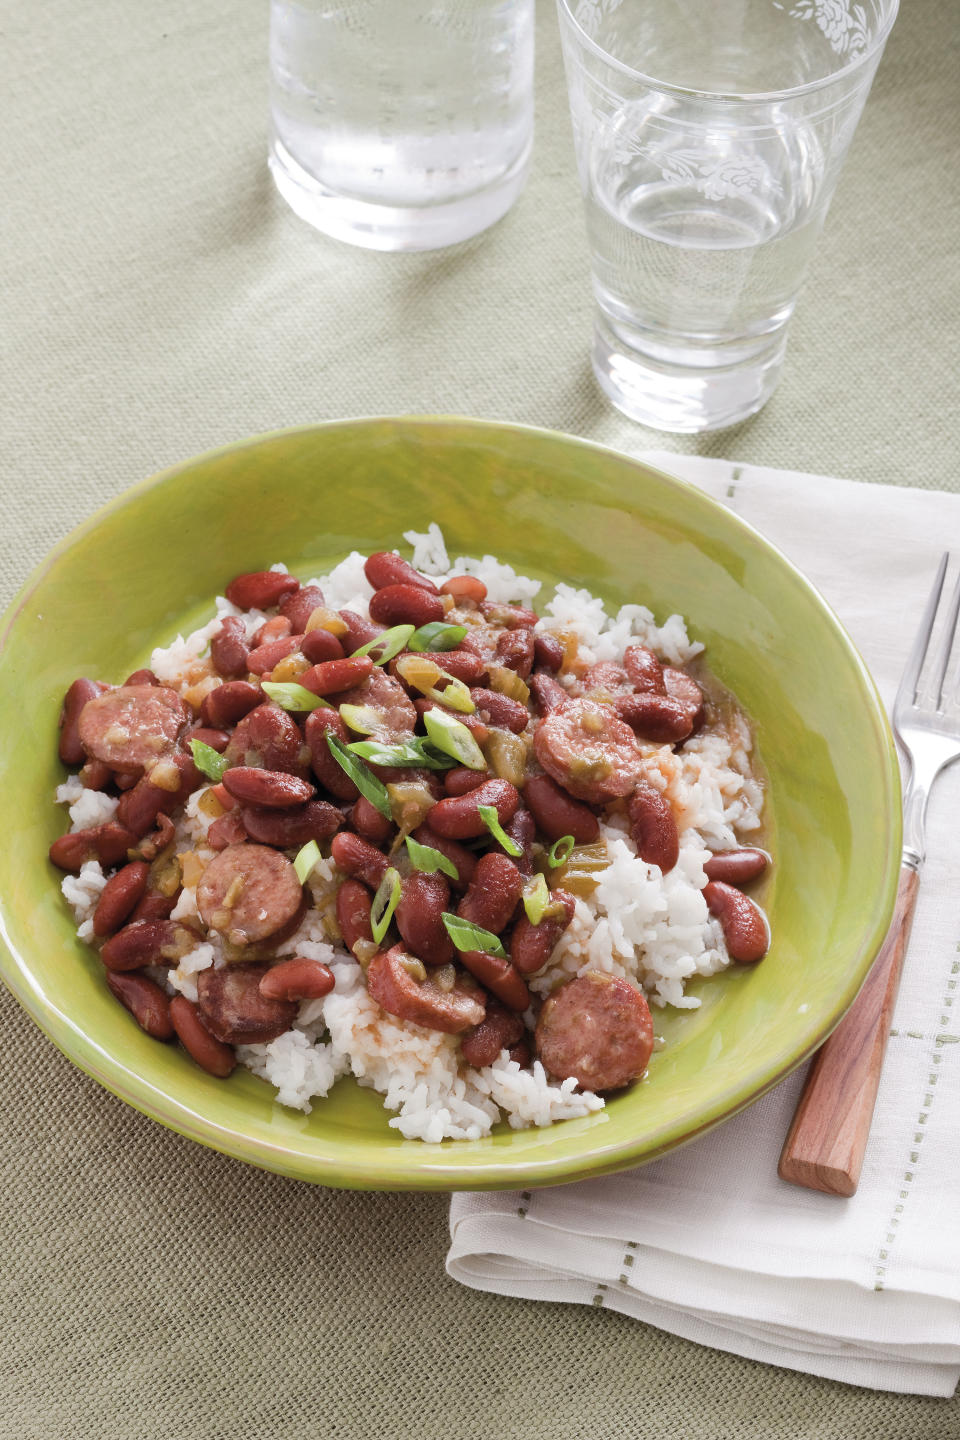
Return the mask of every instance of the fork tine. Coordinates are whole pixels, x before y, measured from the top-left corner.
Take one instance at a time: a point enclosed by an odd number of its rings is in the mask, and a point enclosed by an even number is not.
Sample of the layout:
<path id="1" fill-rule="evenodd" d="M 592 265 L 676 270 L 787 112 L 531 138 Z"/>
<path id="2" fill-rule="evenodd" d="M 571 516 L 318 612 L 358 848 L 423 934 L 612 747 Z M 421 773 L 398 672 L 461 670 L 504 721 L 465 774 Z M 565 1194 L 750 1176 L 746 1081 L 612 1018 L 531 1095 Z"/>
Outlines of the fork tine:
<path id="1" fill-rule="evenodd" d="M 960 576 L 958 576 L 951 600 L 947 620 L 945 624 L 940 651 L 935 665 L 936 709 L 942 709 L 944 684 L 954 642 L 956 637 L 958 618 L 960 614 Z"/>
<path id="2" fill-rule="evenodd" d="M 897 706 L 915 704 L 919 678 L 926 655 L 940 599 L 949 558 L 949 552 L 945 552 L 942 557 L 910 656 L 902 677 L 896 699 Z"/>

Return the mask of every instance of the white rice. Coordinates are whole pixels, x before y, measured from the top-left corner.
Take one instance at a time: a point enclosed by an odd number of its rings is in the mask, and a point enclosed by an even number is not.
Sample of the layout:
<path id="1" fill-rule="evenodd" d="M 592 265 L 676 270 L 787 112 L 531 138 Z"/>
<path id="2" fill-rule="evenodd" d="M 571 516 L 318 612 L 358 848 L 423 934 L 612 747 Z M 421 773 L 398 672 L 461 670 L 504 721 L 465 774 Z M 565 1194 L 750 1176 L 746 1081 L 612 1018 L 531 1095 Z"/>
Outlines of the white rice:
<path id="1" fill-rule="evenodd" d="M 101 825 L 113 820 L 119 804 L 119 799 L 98 791 L 84 787 L 78 776 L 73 775 L 56 789 L 56 803 L 68 805 L 72 832 Z"/>
<path id="2" fill-rule="evenodd" d="M 764 792 L 750 770 L 751 735 L 740 720 L 727 733 L 713 732 L 691 739 L 678 754 L 669 747 L 643 746 L 650 760 L 649 781 L 667 794 L 681 830 L 679 862 L 667 875 L 638 858 L 625 821 L 616 817 L 600 826 L 609 859 L 589 900 L 578 899 L 574 917 L 546 967 L 529 981 L 540 997 L 575 975 L 596 969 L 640 984 L 654 1005 L 693 1010 L 701 1001 L 684 990 L 690 978 L 713 975 L 730 965 L 719 923 L 709 915 L 703 897 L 704 865 L 713 849 L 730 848 L 759 826 Z M 276 1087 L 278 1103 L 305 1111 L 345 1074 L 383 1095 L 391 1126 L 406 1138 L 435 1143 L 445 1139 L 479 1140 L 504 1116 L 512 1127 L 541 1126 L 603 1110 L 602 1098 L 578 1090 L 574 1080 L 552 1085 L 539 1062 L 524 1070 L 505 1053 L 483 1071 L 461 1066 L 458 1038 L 389 1016 L 369 995 L 355 957 L 329 940 L 319 909 L 311 909 L 296 933 L 278 947 L 279 956 L 299 955 L 329 964 L 336 979 L 331 995 L 302 1005 L 295 1026 L 268 1045 L 238 1046 L 239 1061 Z M 586 662 L 619 659 L 628 644 L 649 645 L 667 664 L 684 665 L 704 648 L 689 638 L 683 617 L 671 614 L 661 625 L 643 605 L 624 605 L 610 616 L 600 599 L 563 583 L 546 602 L 538 629 L 576 633 Z M 432 523 L 426 533 L 406 532 L 414 566 L 440 581 L 455 572 L 477 575 L 494 602 L 529 604 L 543 587 L 492 556 L 455 558 L 452 566 L 440 527 Z M 153 652 L 151 665 L 158 677 L 182 688 L 224 615 L 241 613 L 223 597 L 217 597 L 217 619 Z M 373 591 L 364 574 L 364 556 L 355 552 L 317 580 L 329 605 L 366 615 Z M 76 829 L 111 818 L 117 802 L 84 788 L 74 776 L 56 792 Z M 223 961 L 219 940 L 213 936 L 184 956 L 174 971 L 157 972 L 169 989 L 196 999 L 196 974 Z M 92 932 L 90 918 L 105 879 L 98 863 L 91 862 L 61 885 L 87 939 Z M 193 793 L 178 824 L 178 845 L 205 853 L 210 817 L 203 813 L 203 790 Z M 307 881 L 317 904 L 328 899 L 339 879 L 332 859 L 322 859 Z M 196 892 L 185 888 L 173 913 L 176 920 L 196 917 Z M 249 638 L 267 617 L 254 610 L 242 615 Z"/>

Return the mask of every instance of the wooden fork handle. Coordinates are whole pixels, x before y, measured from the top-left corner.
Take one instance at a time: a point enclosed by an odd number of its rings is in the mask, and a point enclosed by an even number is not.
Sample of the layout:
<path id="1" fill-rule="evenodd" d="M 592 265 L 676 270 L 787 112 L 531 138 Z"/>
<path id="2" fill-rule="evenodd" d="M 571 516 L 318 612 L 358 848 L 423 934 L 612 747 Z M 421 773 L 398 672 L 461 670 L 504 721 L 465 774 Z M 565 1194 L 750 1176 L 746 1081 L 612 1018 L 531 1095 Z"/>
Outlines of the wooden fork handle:
<path id="1" fill-rule="evenodd" d="M 852 1008 L 816 1054 L 781 1153 L 777 1173 L 787 1182 L 847 1198 L 856 1192 L 875 1105 L 897 989 L 913 918 L 919 880 L 918 870 L 905 865 L 901 869 L 894 918 L 882 948 Z"/>

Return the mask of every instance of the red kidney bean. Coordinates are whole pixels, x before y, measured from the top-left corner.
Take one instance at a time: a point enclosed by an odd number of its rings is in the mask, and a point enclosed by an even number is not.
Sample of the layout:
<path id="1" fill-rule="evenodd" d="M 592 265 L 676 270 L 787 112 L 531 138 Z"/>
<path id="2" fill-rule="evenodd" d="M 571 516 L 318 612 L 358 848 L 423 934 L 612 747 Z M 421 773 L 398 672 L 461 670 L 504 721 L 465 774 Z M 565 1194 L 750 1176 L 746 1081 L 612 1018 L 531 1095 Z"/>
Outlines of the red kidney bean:
<path id="1" fill-rule="evenodd" d="M 538 631 L 533 634 L 534 648 L 534 664 L 552 672 L 560 671 L 564 658 L 564 648 L 562 642 L 552 633 L 548 631 Z"/>
<path id="2" fill-rule="evenodd" d="M 755 963 L 764 957 L 769 947 L 769 931 L 764 914 L 756 904 L 735 887 L 719 881 L 709 881 L 702 892 L 711 914 L 720 920 L 728 953 L 734 961 L 745 964 Z"/>
<path id="3" fill-rule="evenodd" d="M 530 921 L 525 912 L 521 912 L 512 932 L 509 948 L 511 961 L 522 975 L 535 973 L 546 965 L 561 937 L 573 918 L 575 910 L 575 897 L 561 889 L 554 889 L 550 897 L 551 905 L 562 906 L 562 914 L 546 917 L 536 924 Z"/>
<path id="4" fill-rule="evenodd" d="M 561 711 L 570 703 L 571 697 L 561 684 L 551 676 L 534 671 L 529 680 L 529 687 L 539 710 L 544 716 Z"/>
<path id="5" fill-rule="evenodd" d="M 485 1016 L 485 1000 L 483 991 L 469 976 L 458 972 L 455 984 L 451 990 L 445 992 L 428 977 L 426 981 L 418 981 L 404 965 L 405 953 L 401 945 L 375 954 L 367 970 L 367 985 L 369 994 L 386 1012 L 425 1027 L 447 1033 L 461 1033 L 478 1025 Z"/>
<path id="6" fill-rule="evenodd" d="M 175 950 L 189 932 L 170 919 L 160 920 L 138 920 L 127 924 L 106 941 L 100 952 L 101 959 L 108 970 L 123 971 L 141 969 L 148 965 L 169 965 L 175 963 Z"/>
<path id="7" fill-rule="evenodd" d="M 100 938 L 108 937 L 120 928 L 138 903 L 145 891 L 150 867 L 142 861 L 134 861 L 124 866 L 111 876 L 100 895 L 93 916 L 93 934 Z"/>
<path id="8" fill-rule="evenodd" d="M 247 804 L 270 808 L 288 808 L 306 803 L 315 793 L 314 787 L 307 782 L 285 772 L 238 766 L 228 769 L 224 774 L 222 782 L 226 790 L 236 799 Z"/>
<path id="9" fill-rule="evenodd" d="M 316 695 L 323 696 L 346 691 L 363 683 L 372 673 L 374 666 L 369 656 L 360 656 L 322 662 L 314 665 L 300 676 L 298 683 Z"/>
<path id="10" fill-rule="evenodd" d="M 443 787 L 447 796 L 459 796 L 477 788 L 494 777 L 489 770 L 473 770 L 466 767 L 457 767 L 446 772 L 443 778 Z"/>
<path id="11" fill-rule="evenodd" d="M 521 807 L 504 828 L 506 833 L 521 849 L 522 853 L 511 857 L 522 877 L 530 876 L 533 872 L 533 848 L 537 831 L 536 823 L 531 812 Z"/>
<path id="12" fill-rule="evenodd" d="M 310 755 L 310 761 L 313 772 L 323 788 L 340 800 L 349 801 L 355 800 L 359 793 L 352 780 L 348 777 L 332 754 L 327 741 L 328 732 L 344 742 L 348 742 L 347 730 L 337 711 L 333 709 L 316 709 L 308 715 L 305 724 L 305 735 Z"/>
<path id="13" fill-rule="evenodd" d="M 128 918 L 131 923 L 144 920 L 165 920 L 169 918 L 180 897 L 182 890 L 178 889 L 172 896 L 163 895 L 158 891 L 147 890 Z"/>
<path id="14" fill-rule="evenodd" d="M 80 830 L 63 835 L 53 842 L 49 851 L 49 857 L 52 863 L 62 870 L 78 874 L 83 864 L 91 860 L 98 860 L 103 867 L 112 868 L 128 858 L 128 851 L 136 848 L 138 837 L 129 829 L 113 821 L 103 825 Z"/>
<path id="15" fill-rule="evenodd" d="M 507 927 L 522 893 L 523 878 L 517 866 L 505 855 L 495 850 L 480 856 L 470 886 L 458 905 L 457 913 L 460 918 L 498 935 Z"/>
<path id="16" fill-rule="evenodd" d="M 623 694 L 633 694 L 634 688 L 623 666 L 613 661 L 606 660 L 593 663 L 582 676 L 581 687 L 583 695 L 599 695 L 604 700 Z"/>
<path id="17" fill-rule="evenodd" d="M 524 1024 L 520 1016 L 504 1007 L 499 1001 L 492 999 L 487 1002 L 485 1018 L 475 1029 L 464 1035 L 461 1044 L 461 1053 L 465 1062 L 475 1068 L 483 1068 L 493 1064 L 503 1050 L 515 1045 L 525 1034 Z"/>
<path id="18" fill-rule="evenodd" d="M 383 633 L 384 627 L 360 616 L 355 612 L 348 609 L 343 609 L 337 612 L 347 626 L 347 630 L 341 638 L 341 642 L 345 653 L 349 655 L 355 650 L 367 644 Z"/>
<path id="19" fill-rule="evenodd" d="M 285 637 L 270 640 L 258 646 L 250 651 L 247 658 L 247 670 L 251 673 L 261 675 L 269 674 L 280 662 L 299 648 L 302 636 L 289 635 Z"/>
<path id="20" fill-rule="evenodd" d="M 191 740 L 196 740 L 220 753 L 225 751 L 231 738 L 229 733 L 222 729 L 203 726 L 196 726 L 187 731 L 182 738 L 183 749 L 188 749 Z"/>
<path id="21" fill-rule="evenodd" d="M 328 966 L 321 962 L 301 957 L 295 957 L 272 965 L 259 982 L 260 994 L 269 999 L 299 1001 L 321 998 L 331 992 L 335 985 L 335 978 Z"/>
<path id="22" fill-rule="evenodd" d="M 439 966 L 450 962 L 454 957 L 454 947 L 440 917 L 448 908 L 450 890 L 446 879 L 439 873 L 426 873 L 414 871 L 403 882 L 401 898 L 393 917 L 407 950 L 428 965 Z"/>
<path id="23" fill-rule="evenodd" d="M 301 636 L 299 649 L 311 665 L 315 665 L 344 658 L 344 650 L 340 641 L 331 631 L 319 627 Z"/>
<path id="24" fill-rule="evenodd" d="M 654 1037 L 649 1007 L 641 991 L 624 979 L 600 972 L 589 971 L 559 987 L 545 1001 L 538 1018 L 535 1039 L 537 1053 L 548 1072 L 559 1079 L 575 1078 L 581 1088 L 601 1092 L 622 1088 L 644 1073 L 652 1053 Z M 584 1045 L 584 1035 L 590 1036 L 590 1044 Z"/>
<path id="25" fill-rule="evenodd" d="M 722 882 L 739 888 L 761 875 L 767 868 L 769 861 L 769 855 L 761 849 L 750 847 L 745 847 L 731 850 L 715 852 L 704 867 L 708 880 Z"/>
<path id="26" fill-rule="evenodd" d="M 458 873 L 457 878 L 449 877 L 452 890 L 462 891 L 466 889 L 473 877 L 476 867 L 476 858 L 471 851 L 454 840 L 436 834 L 426 822 L 413 831 L 412 837 L 416 842 L 434 849 L 452 862 Z"/>
<path id="27" fill-rule="evenodd" d="M 176 995 L 170 1000 L 169 1009 L 170 1019 L 179 1040 L 189 1055 L 201 1068 L 218 1078 L 227 1078 L 235 1067 L 236 1057 L 232 1047 L 217 1040 L 206 1028 L 198 1008 L 182 995 Z"/>
<path id="28" fill-rule="evenodd" d="M 58 751 L 61 761 L 67 766 L 80 766 L 88 757 L 79 737 L 78 723 L 80 714 L 87 702 L 103 693 L 109 688 L 101 682 L 82 677 L 74 681 L 67 690 L 60 715 L 60 734 Z"/>
<path id="29" fill-rule="evenodd" d="M 274 703 L 263 703 L 252 710 L 237 724 L 225 753 L 231 765 L 248 766 L 285 772 L 306 778 L 310 752 L 298 726 L 288 713 Z"/>
<path id="30" fill-rule="evenodd" d="M 351 810 L 349 820 L 351 826 L 359 835 L 376 845 L 385 844 L 392 836 L 395 830 L 392 821 L 383 816 L 370 801 L 361 795 L 354 804 Z"/>
<path id="31" fill-rule="evenodd" d="M 386 856 L 382 852 L 358 835 L 342 831 L 333 837 L 331 844 L 331 854 L 339 869 L 352 878 L 359 879 L 374 891 L 379 887 L 389 863 Z"/>
<path id="32" fill-rule="evenodd" d="M 533 667 L 535 655 L 535 645 L 533 633 L 527 629 L 504 630 L 498 637 L 496 647 L 496 658 L 499 663 L 512 670 L 522 679 L 529 677 Z"/>
<path id="33" fill-rule="evenodd" d="M 599 823 L 596 816 L 585 803 L 572 799 L 563 788 L 547 775 L 531 776 L 526 782 L 523 791 L 524 802 L 532 812 L 539 828 L 552 842 L 566 835 L 572 835 L 576 844 L 590 844 L 599 836 Z"/>
<path id="34" fill-rule="evenodd" d="M 339 808 L 321 800 L 311 800 L 301 806 L 282 810 L 245 805 L 240 812 L 240 817 L 247 836 L 253 841 L 283 849 L 298 848 L 312 840 L 320 843 L 329 838 L 342 826 L 344 817 Z"/>
<path id="35" fill-rule="evenodd" d="M 489 728 L 476 714 L 458 712 L 446 706 L 438 705 L 434 701 L 423 698 L 417 698 L 413 703 L 417 714 L 422 717 L 431 710 L 438 709 L 465 725 L 477 741 L 481 747 L 489 737 Z"/>
<path id="36" fill-rule="evenodd" d="M 209 692 L 203 699 L 200 710 L 200 718 L 203 725 L 217 730 L 234 725 L 262 703 L 265 697 L 258 685 L 242 680 L 226 681 Z"/>
<path id="37" fill-rule="evenodd" d="M 527 985 L 515 967 L 508 959 L 480 951 L 471 951 L 460 954 L 461 963 L 508 1008 L 521 1013 L 529 1007 L 531 999 Z"/>
<path id="38" fill-rule="evenodd" d="M 507 729 L 518 734 L 525 730 L 530 720 L 530 715 L 525 705 L 503 694 L 483 688 L 472 688 L 469 693 L 476 706 L 476 715 L 484 724 Z"/>
<path id="39" fill-rule="evenodd" d="M 435 583 L 415 570 L 408 562 L 393 552 L 376 552 L 368 557 L 364 565 L 364 571 L 368 581 L 375 591 L 394 586 L 415 586 L 435 596 L 439 593 Z"/>
<path id="40" fill-rule="evenodd" d="M 370 918 L 373 897 L 369 889 L 360 881 L 348 878 L 339 888 L 336 899 L 336 917 L 346 947 L 352 952 L 359 941 L 363 941 L 373 944 L 373 939 Z"/>
<path id="41" fill-rule="evenodd" d="M 123 682 L 124 687 L 142 685 L 158 686 L 160 682 L 154 672 L 148 668 L 143 668 L 135 671 Z"/>
<path id="42" fill-rule="evenodd" d="M 653 743 L 676 744 L 689 737 L 692 732 L 692 722 L 686 706 L 671 696 L 646 693 L 620 695 L 613 703 L 616 714 L 631 727 L 638 736 Z"/>
<path id="43" fill-rule="evenodd" d="M 227 616 L 222 620 L 220 630 L 210 639 L 210 654 L 213 667 L 221 675 L 229 679 L 244 676 L 247 672 L 247 660 L 249 649 L 246 638 L 246 628 L 242 618 L 235 616 Z"/>
<path id="44" fill-rule="evenodd" d="M 92 790 L 105 791 L 113 780 L 113 773 L 108 765 L 104 762 L 96 760 L 88 760 L 79 771 L 79 777 L 84 787 Z"/>
<path id="45" fill-rule="evenodd" d="M 509 1059 L 517 1064 L 522 1068 L 526 1068 L 530 1066 L 532 1059 L 532 1053 L 528 1040 L 522 1039 L 509 1048 Z"/>
<path id="46" fill-rule="evenodd" d="M 289 620 L 292 633 L 301 634 L 306 631 L 307 624 L 314 610 L 326 604 L 322 590 L 317 585 L 306 585 L 282 600 L 279 606 L 279 614 Z"/>
<path id="47" fill-rule="evenodd" d="M 225 850 L 231 846 L 243 843 L 250 837 L 241 814 L 237 810 L 232 810 L 214 820 L 207 831 L 206 841 L 210 848 L 219 852 Z"/>
<path id="48" fill-rule="evenodd" d="M 623 659 L 624 667 L 637 692 L 662 695 L 666 695 L 663 666 L 653 651 L 646 647 L 637 645 L 626 648 Z"/>
<path id="49" fill-rule="evenodd" d="M 252 644 L 255 649 L 277 640 L 288 637 L 292 634 L 292 627 L 289 620 L 284 615 L 280 614 L 265 621 L 254 634 Z"/>
<path id="50" fill-rule="evenodd" d="M 671 667 L 665 667 L 663 673 L 667 694 L 684 707 L 694 732 L 700 728 L 706 719 L 704 696 L 700 686 L 684 671 Z"/>
<path id="51" fill-rule="evenodd" d="M 148 1035 L 157 1040 L 166 1041 L 173 1037 L 174 1031 L 170 1016 L 170 1001 L 162 988 L 147 976 L 135 971 L 123 973 L 107 971 L 105 979 L 109 990 L 133 1016 L 137 1023 Z"/>
<path id="52" fill-rule="evenodd" d="M 667 797 L 644 781 L 640 781 L 627 806 L 631 833 L 639 855 L 646 863 L 658 866 L 664 875 L 675 867 L 679 854 L 679 835 L 675 817 Z"/>
<path id="53" fill-rule="evenodd" d="M 437 834 L 453 839 L 468 839 L 489 833 L 479 812 L 479 806 L 491 805 L 496 808 L 500 824 L 504 825 L 511 820 L 519 805 L 519 793 L 509 781 L 495 778 L 463 796 L 447 798 L 436 803 L 430 811 L 429 820 L 430 828 Z"/>
<path id="54" fill-rule="evenodd" d="M 137 774 L 131 773 L 115 772 L 113 776 L 114 783 L 118 790 L 122 792 L 135 786 L 140 778 Z"/>
<path id="55" fill-rule="evenodd" d="M 496 602 L 485 601 L 480 603 L 479 608 L 485 619 L 492 624 L 499 625 L 509 629 L 522 628 L 532 628 L 537 622 L 539 618 L 534 611 L 526 607 L 508 605 Z"/>
<path id="56" fill-rule="evenodd" d="M 156 818 L 156 830 L 142 839 L 138 848 L 139 852 L 139 858 L 149 861 L 154 860 L 159 853 L 175 840 L 175 825 L 168 815 L 161 811 Z"/>
<path id="57" fill-rule="evenodd" d="M 446 594 L 453 596 L 457 601 L 468 600 L 478 605 L 487 598 L 487 587 L 478 577 L 469 575 L 453 575 L 438 588 L 441 595 Z"/>
<path id="58" fill-rule="evenodd" d="M 459 649 L 438 653 L 430 657 L 448 674 L 468 685 L 476 685 L 488 677 L 488 666 L 481 657 L 466 649 Z"/>
<path id="59" fill-rule="evenodd" d="M 414 584 L 391 584 L 377 591 L 370 601 L 369 608 L 371 620 L 388 628 L 403 624 L 412 624 L 418 627 L 443 618 L 445 613 L 443 602 L 439 595 Z"/>
<path id="60" fill-rule="evenodd" d="M 282 600 L 299 591 L 300 585 L 296 577 L 282 571 L 260 571 L 246 573 L 235 577 L 227 587 L 225 593 L 227 599 L 239 609 L 246 611 L 254 609 L 265 610 L 278 605 Z"/>

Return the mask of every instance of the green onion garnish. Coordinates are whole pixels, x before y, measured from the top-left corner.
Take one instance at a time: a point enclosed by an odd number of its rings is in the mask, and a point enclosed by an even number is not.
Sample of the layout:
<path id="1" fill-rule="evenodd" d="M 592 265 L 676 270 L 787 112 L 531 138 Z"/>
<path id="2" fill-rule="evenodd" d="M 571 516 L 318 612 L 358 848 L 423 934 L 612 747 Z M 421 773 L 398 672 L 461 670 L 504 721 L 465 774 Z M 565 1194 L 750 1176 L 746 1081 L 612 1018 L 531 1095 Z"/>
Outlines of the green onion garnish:
<path id="1" fill-rule="evenodd" d="M 470 730 L 462 723 L 439 708 L 425 712 L 423 719 L 429 738 L 438 749 L 461 765 L 474 770 L 486 769 L 486 759 Z"/>
<path id="2" fill-rule="evenodd" d="M 500 822 L 496 807 L 491 805 L 479 805 L 478 814 L 491 834 L 508 854 L 515 857 L 523 854 L 523 848 L 505 832 Z"/>
<path id="3" fill-rule="evenodd" d="M 443 912 L 441 918 L 449 936 L 457 949 L 462 952 L 478 951 L 506 958 L 506 953 L 498 937 L 493 933 L 448 912 Z"/>
<path id="4" fill-rule="evenodd" d="M 311 840 L 300 849 L 293 862 L 295 870 L 301 885 L 305 884 L 308 877 L 321 857 L 320 849 L 316 841 Z"/>
<path id="5" fill-rule="evenodd" d="M 423 652 L 427 651 L 438 652 L 456 649 L 466 634 L 466 627 L 435 620 L 413 631 L 406 642 L 407 648 L 414 651 Z"/>
<path id="6" fill-rule="evenodd" d="M 524 883 L 522 895 L 524 910 L 531 924 L 538 925 L 543 918 L 545 910 L 550 903 L 550 896 L 544 875 L 540 872 Z"/>
<path id="7" fill-rule="evenodd" d="M 575 843 L 574 837 L 568 834 L 561 837 L 552 845 L 548 853 L 548 862 L 551 868 L 556 868 L 564 864 L 574 847 Z"/>
<path id="8" fill-rule="evenodd" d="M 453 861 L 433 847 L 423 845 L 407 836 L 406 845 L 414 869 L 426 873 L 442 872 L 455 880 L 459 878 L 459 872 Z"/>
<path id="9" fill-rule="evenodd" d="M 369 769 L 365 763 L 350 752 L 349 748 L 336 736 L 328 731 L 326 737 L 329 749 L 334 758 L 364 797 L 368 799 L 385 818 L 392 821 L 393 817 L 389 796 L 384 785 Z"/>
<path id="10" fill-rule="evenodd" d="M 465 683 L 441 670 L 440 678 L 449 682 L 442 691 L 435 686 L 422 691 L 425 697 L 461 713 L 472 713 L 476 712 L 476 706 Z"/>
<path id="11" fill-rule="evenodd" d="M 348 748 L 368 762 L 391 767 L 425 768 L 438 770 L 451 768 L 453 762 L 448 755 L 437 755 L 422 737 L 413 737 L 409 740 L 391 745 L 375 740 L 352 742 Z"/>
<path id="12" fill-rule="evenodd" d="M 383 632 L 353 652 L 350 658 L 355 658 L 370 655 L 375 665 L 382 666 L 408 646 L 415 633 L 414 626 L 406 624 L 393 627 Z"/>
<path id="13" fill-rule="evenodd" d="M 332 708 L 328 701 L 296 683 L 278 683 L 263 681 L 261 687 L 271 700 L 287 711 L 300 712 L 311 712 L 320 707 Z"/>
<path id="14" fill-rule="evenodd" d="M 389 867 L 386 871 L 374 897 L 370 913 L 371 932 L 378 946 L 385 936 L 401 896 L 401 877 L 396 869 Z"/>
<path id="15" fill-rule="evenodd" d="M 374 707 L 367 705 L 359 705 L 343 704 L 337 708 L 345 724 L 352 730 L 358 733 L 369 735 L 375 733 L 377 729 L 383 722 L 383 713 Z"/>
<path id="16" fill-rule="evenodd" d="M 190 747 L 195 765 L 201 772 L 216 783 L 220 782 L 230 763 L 225 756 L 219 753 L 208 745 L 193 738 L 190 742 Z"/>

